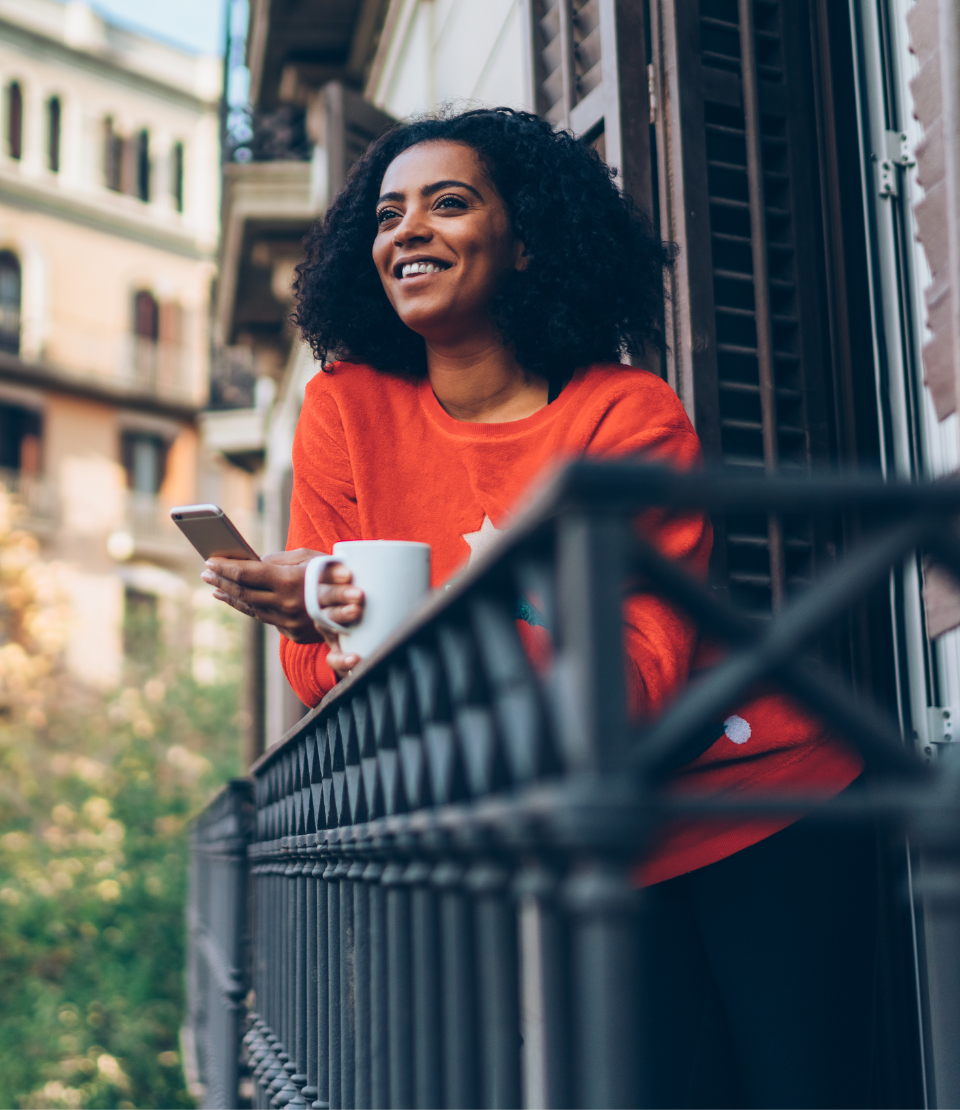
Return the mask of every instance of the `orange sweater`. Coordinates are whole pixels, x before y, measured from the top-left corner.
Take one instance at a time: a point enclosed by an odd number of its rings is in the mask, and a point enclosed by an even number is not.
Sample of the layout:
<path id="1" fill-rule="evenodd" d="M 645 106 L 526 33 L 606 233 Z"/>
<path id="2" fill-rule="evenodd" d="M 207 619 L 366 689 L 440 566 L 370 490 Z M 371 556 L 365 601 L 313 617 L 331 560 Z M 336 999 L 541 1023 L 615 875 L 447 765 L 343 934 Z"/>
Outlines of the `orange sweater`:
<path id="1" fill-rule="evenodd" d="M 294 478 L 288 546 L 327 551 L 339 540 L 378 538 L 421 541 L 431 544 L 433 585 L 443 584 L 510 521 L 510 514 L 542 470 L 559 459 L 581 455 L 641 455 L 685 470 L 701 463 L 698 439 L 675 393 L 656 375 L 617 364 L 579 370 L 554 402 L 524 420 L 495 424 L 457 422 L 442 409 L 426 380 L 410 381 L 384 375 L 364 366 L 338 362 L 329 373 L 318 373 L 308 385 L 293 449 Z M 712 791 L 739 788 L 763 780 L 763 785 L 815 785 L 829 791 L 842 790 L 860 771 L 858 758 L 780 698 L 767 697 L 740 711 L 753 729 L 750 743 L 723 737 L 678 776 L 678 787 Z M 632 597 L 624 607 L 628 697 L 633 713 L 654 714 L 675 696 L 693 664 L 699 638 L 694 623 L 680 607 L 650 594 Z M 791 823 L 789 818 L 734 827 L 687 823 L 666 832 L 638 878 L 653 883 L 720 859 Z M 666 555 L 700 577 L 705 575 L 713 537 L 704 513 L 678 513 L 657 509 L 642 513 L 637 526 Z M 325 661 L 326 645 L 297 645 L 283 638 L 280 655 L 289 681 L 304 704 L 316 705 L 336 681 Z M 543 631 L 524 627 L 528 644 Z M 773 726 L 763 729 L 757 712 Z"/>

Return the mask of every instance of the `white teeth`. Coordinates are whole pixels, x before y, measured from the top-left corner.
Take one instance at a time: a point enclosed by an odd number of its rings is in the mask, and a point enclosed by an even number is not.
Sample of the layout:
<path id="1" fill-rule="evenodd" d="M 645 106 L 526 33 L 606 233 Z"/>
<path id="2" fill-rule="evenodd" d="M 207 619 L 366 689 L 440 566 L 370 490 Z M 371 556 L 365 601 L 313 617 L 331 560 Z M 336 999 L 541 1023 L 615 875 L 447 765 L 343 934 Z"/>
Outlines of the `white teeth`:
<path id="1" fill-rule="evenodd" d="M 439 273 L 446 268 L 431 262 L 415 262 L 402 265 L 401 276 L 403 278 L 416 274 L 424 274 Z"/>

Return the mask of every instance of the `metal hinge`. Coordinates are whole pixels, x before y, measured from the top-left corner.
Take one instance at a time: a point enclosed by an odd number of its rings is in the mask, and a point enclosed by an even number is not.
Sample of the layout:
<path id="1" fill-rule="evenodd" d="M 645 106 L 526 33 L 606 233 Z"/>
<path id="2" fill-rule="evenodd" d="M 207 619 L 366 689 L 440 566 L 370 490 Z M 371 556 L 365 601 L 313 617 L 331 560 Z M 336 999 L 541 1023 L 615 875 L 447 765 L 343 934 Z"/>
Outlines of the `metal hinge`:
<path id="1" fill-rule="evenodd" d="M 652 126 L 657 120 L 656 75 L 655 65 L 650 62 L 647 67 L 649 110 L 649 122 Z"/>
<path id="2" fill-rule="evenodd" d="M 898 168 L 910 168 L 916 164 L 911 152 L 907 133 L 898 131 L 885 131 L 885 148 L 882 157 L 873 156 L 877 162 L 878 174 L 878 189 L 880 197 L 890 197 L 899 195 Z"/>
<path id="3" fill-rule="evenodd" d="M 931 743 L 940 744 L 954 743 L 960 741 L 960 730 L 956 730 L 956 723 L 960 718 L 960 711 L 953 707 L 928 707 L 927 711 L 928 723 L 928 732 Z"/>

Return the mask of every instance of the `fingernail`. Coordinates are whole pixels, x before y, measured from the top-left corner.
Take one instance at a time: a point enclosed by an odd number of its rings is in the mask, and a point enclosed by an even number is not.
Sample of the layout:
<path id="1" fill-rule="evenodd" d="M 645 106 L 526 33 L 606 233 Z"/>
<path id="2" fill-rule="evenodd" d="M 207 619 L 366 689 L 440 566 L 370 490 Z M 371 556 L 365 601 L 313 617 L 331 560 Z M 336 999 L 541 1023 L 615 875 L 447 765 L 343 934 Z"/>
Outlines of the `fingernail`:
<path id="1" fill-rule="evenodd" d="M 212 584 L 216 582 L 216 575 L 212 571 L 204 570 L 200 576 L 203 581 L 209 584 Z"/>
<path id="2" fill-rule="evenodd" d="M 348 665 L 352 666 L 359 662 L 359 656 L 354 654 L 350 654 L 345 656 L 345 661 Z"/>
<path id="3" fill-rule="evenodd" d="M 362 591 L 358 588 L 353 587 L 346 590 L 344 593 L 345 598 L 352 601 L 358 601 L 362 596 Z"/>

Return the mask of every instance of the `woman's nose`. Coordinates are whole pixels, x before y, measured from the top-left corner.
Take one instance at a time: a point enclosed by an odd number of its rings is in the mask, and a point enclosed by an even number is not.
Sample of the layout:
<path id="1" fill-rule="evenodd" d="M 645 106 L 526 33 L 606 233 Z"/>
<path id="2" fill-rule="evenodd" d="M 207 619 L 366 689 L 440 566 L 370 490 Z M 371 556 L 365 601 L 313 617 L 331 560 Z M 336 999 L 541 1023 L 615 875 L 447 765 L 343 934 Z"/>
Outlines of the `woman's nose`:
<path id="1" fill-rule="evenodd" d="M 427 241 L 433 236 L 422 214 L 415 211 L 408 211 L 395 230 L 394 237 L 395 246 L 401 247 L 415 241 Z"/>

